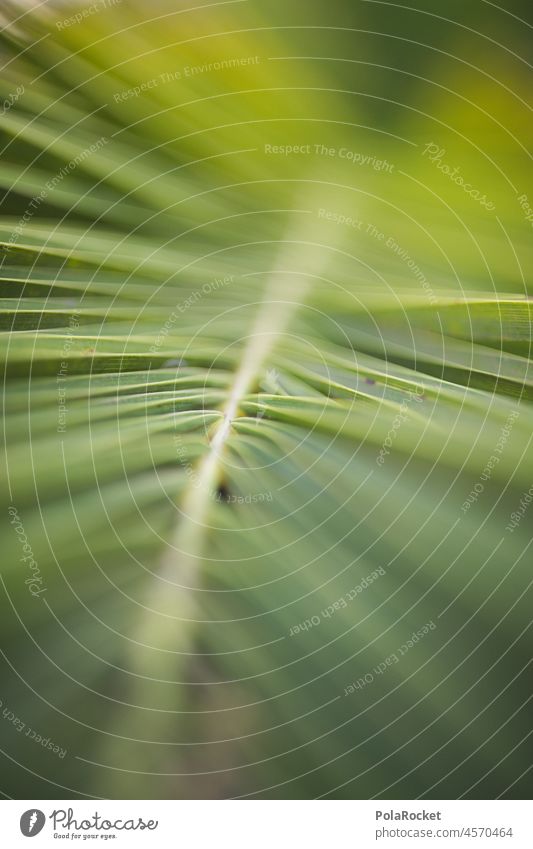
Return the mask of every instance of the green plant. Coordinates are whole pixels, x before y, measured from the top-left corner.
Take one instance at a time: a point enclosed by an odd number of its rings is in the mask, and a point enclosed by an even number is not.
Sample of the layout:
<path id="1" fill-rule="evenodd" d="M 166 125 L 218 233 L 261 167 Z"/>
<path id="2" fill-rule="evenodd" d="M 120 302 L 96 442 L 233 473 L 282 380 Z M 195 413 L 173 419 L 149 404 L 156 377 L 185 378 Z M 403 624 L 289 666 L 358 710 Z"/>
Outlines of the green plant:
<path id="1" fill-rule="evenodd" d="M 467 45 L 472 69 L 438 64 L 439 29 L 424 78 L 417 71 L 417 33 L 398 9 L 396 35 L 410 51 L 392 55 L 369 35 L 374 19 L 351 20 L 351 6 L 335 3 L 338 32 L 320 5 L 299 12 L 273 4 L 186 11 L 161 4 L 151 24 L 135 3 L 122 3 L 77 21 L 75 7 L 37 10 L 6 27 L 2 162 L 2 354 L 6 377 L 6 469 L 2 639 L 5 686 L 2 752 L 10 777 L 4 792 L 15 797 L 391 797 L 520 796 L 527 777 L 530 606 L 527 520 L 506 534 L 505 525 L 531 483 L 531 302 L 523 272 L 531 258 L 530 227 L 509 185 L 521 187 L 523 105 L 518 61 L 495 49 L 493 75 L 477 73 L 489 50 L 472 35 Z M 422 154 L 431 143 L 495 205 L 489 210 Z M 504 16 L 520 49 L 523 28 L 495 10 L 485 23 L 491 34 Z M 454 29 L 446 45 L 453 55 L 463 44 Z M 430 38 L 427 21 L 416 16 L 419 37 Z M 372 67 L 366 91 L 360 75 Z"/>

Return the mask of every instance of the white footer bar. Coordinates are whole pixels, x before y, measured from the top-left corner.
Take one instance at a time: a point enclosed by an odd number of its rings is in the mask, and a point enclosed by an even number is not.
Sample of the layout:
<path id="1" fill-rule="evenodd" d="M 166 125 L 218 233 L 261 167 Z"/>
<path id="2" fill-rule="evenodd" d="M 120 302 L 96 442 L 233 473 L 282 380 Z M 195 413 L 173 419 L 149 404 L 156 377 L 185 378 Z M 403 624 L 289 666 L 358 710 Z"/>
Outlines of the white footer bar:
<path id="1" fill-rule="evenodd" d="M 450 847 L 490 847 L 494 849 L 533 849 L 533 826 L 531 820 L 531 804 L 527 801 L 281 801 L 155 801 L 151 800 L 121 801 L 8 800 L 0 803 L 0 845 L 7 847 L 42 847 L 68 845 L 131 847 L 172 847 L 234 849 L 324 849 L 334 844 L 341 849 L 366 849 L 370 847 L 405 847 L 409 849 L 446 849 Z"/>

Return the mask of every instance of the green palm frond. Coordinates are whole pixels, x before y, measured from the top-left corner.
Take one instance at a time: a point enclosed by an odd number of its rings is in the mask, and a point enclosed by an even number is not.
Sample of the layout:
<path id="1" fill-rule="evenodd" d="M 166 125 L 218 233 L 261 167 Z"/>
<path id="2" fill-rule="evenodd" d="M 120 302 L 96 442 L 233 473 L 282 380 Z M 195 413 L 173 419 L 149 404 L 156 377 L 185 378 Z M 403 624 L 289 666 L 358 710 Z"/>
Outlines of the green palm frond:
<path id="1" fill-rule="evenodd" d="M 441 22 L 434 33 L 422 14 L 396 7 L 385 24 L 382 4 L 311 3 L 307 10 L 260 2 L 215 4 L 193 10 L 160 0 L 149 11 L 130 1 L 64 26 L 79 7 L 51 4 L 22 15 L 14 2 L 4 12 L 2 96 L 23 92 L 1 117 L 1 355 L 5 370 L 5 458 L 2 656 L 6 683 L 1 706 L 61 750 L 55 753 L 6 720 L 2 726 L 2 757 L 10 778 L 3 792 L 16 798 L 389 797 L 519 797 L 526 792 L 530 722 L 530 520 L 524 499 L 532 484 L 531 229 L 518 197 L 529 169 L 526 70 L 518 56 L 494 47 L 492 73 L 484 71 L 490 49 L 482 38 Z M 526 25 L 493 8 L 485 22 L 487 39 L 503 28 L 518 55 L 524 51 Z M 493 208 L 483 205 L 438 167 L 439 162 L 459 169 Z M 453 2 L 449 15 L 470 27 L 470 11 Z M 438 162 L 423 152 L 430 143 L 444 151 Z"/>

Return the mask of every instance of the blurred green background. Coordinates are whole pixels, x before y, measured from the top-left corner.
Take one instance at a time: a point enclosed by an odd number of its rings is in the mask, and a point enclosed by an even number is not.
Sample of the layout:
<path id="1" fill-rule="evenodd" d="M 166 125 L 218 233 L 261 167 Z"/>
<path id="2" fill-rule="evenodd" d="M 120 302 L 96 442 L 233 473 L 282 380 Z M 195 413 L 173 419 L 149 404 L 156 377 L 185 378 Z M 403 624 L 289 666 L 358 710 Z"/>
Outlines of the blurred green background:
<path id="1" fill-rule="evenodd" d="M 202 4 L 86 3 L 3 4 L 0 127 L 1 345 L 5 387 L 0 729 L 4 796 L 16 798 L 526 798 L 530 791 L 531 743 L 531 400 L 531 9 L 528 3 L 424 2 L 412 7 L 375 0 L 293 3 L 257 0 Z M 224 417 L 236 393 L 230 428 Z"/>

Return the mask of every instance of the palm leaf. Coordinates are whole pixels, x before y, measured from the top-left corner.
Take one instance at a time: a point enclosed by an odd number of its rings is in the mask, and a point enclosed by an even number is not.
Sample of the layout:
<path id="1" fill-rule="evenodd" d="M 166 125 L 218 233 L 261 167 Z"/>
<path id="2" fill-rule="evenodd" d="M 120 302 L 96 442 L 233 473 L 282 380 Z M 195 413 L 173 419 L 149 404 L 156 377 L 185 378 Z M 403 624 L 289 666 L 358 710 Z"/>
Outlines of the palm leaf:
<path id="1" fill-rule="evenodd" d="M 115 5 L 77 25 L 56 26 L 76 11 L 58 4 L 24 14 L 8 3 L 3 34 L 5 97 L 21 84 L 25 92 L 3 116 L 0 348 L 5 371 L 5 475 L 2 655 L 6 686 L 2 753 L 10 778 L 6 793 L 17 798 L 376 797 L 519 797 L 526 792 L 531 617 L 528 516 L 508 529 L 531 485 L 531 300 L 525 274 L 532 253 L 529 225 L 516 201 L 524 119 L 523 65 L 501 47 L 492 57 L 497 75 L 480 73 L 490 47 L 468 35 L 468 68 L 434 58 L 466 49 L 461 34 L 430 30 L 426 18 L 398 8 L 376 42 L 381 3 L 288 10 L 280 4 L 217 4 L 191 10 L 160 2 L 150 23 L 137 3 Z M 483 207 L 446 177 L 422 152 L 432 137 L 495 202 L 497 213 Z M 526 27 L 494 7 L 486 19 L 487 34 L 506 24 L 519 53 Z M 423 81 L 417 71 L 425 38 L 435 49 Z M 61 751 L 41 745 L 14 725 L 9 712 Z M 309 153 L 269 153 L 264 146 L 309 146 Z M 353 47 L 372 70 L 363 89 Z M 360 152 L 367 164 L 350 164 L 341 150 Z M 468 27 L 471 12 L 456 4 L 460 22 Z"/>

